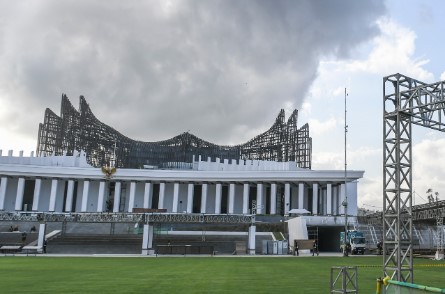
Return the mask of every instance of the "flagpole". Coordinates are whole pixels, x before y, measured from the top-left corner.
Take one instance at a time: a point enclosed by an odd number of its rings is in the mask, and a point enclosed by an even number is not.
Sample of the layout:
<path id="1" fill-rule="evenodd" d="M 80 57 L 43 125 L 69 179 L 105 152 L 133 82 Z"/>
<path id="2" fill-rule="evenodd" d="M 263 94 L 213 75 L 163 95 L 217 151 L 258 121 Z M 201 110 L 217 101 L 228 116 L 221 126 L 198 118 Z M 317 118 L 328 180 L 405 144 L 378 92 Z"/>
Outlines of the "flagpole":
<path id="1" fill-rule="evenodd" d="M 344 99 L 345 97 L 345 115 L 344 136 L 344 188 L 345 196 L 344 200 L 342 204 L 344 207 L 345 222 L 344 233 L 345 231 L 344 239 L 343 256 L 348 256 L 348 252 L 346 244 L 347 244 L 348 224 L 348 215 L 347 208 L 348 204 L 347 189 L 347 133 L 348 129 L 347 122 L 347 89 L 345 88 Z"/>

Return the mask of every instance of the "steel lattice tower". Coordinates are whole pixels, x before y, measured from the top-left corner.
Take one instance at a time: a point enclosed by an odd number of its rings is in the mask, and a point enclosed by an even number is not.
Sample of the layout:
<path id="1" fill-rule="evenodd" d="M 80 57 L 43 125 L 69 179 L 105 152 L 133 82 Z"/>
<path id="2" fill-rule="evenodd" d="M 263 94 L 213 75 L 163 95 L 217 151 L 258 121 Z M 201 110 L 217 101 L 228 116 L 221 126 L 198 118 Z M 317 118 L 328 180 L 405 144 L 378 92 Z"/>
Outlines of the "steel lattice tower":
<path id="1" fill-rule="evenodd" d="M 412 124 L 414 124 L 441 131 L 445 131 L 445 124 L 442 120 L 445 115 L 444 86 L 444 81 L 431 84 L 427 84 L 400 74 L 395 74 L 383 78 L 384 117 L 383 138 L 384 159 L 383 194 L 384 198 L 383 209 L 383 244 L 384 274 L 398 281 L 413 282 L 413 261 L 412 246 L 413 234 L 412 211 Z"/>

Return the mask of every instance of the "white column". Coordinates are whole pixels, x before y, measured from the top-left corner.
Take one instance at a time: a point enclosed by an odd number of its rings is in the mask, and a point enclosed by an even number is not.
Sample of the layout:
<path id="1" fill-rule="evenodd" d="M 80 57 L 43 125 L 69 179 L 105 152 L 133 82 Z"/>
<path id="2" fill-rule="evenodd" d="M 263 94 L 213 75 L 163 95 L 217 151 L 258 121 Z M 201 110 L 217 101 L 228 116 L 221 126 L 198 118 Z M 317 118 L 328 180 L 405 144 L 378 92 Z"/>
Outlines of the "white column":
<path id="1" fill-rule="evenodd" d="M 135 198 L 136 186 L 136 182 L 130 182 L 130 190 L 129 201 L 128 212 L 132 212 L 134 207 Z"/>
<path id="2" fill-rule="evenodd" d="M 105 188 L 105 183 L 104 181 L 100 181 L 99 186 L 98 196 L 97 207 L 97 212 L 103 212 L 104 208 L 104 204 Z"/>
<path id="3" fill-rule="evenodd" d="M 36 179 L 35 182 L 35 184 L 33 198 L 32 210 L 34 211 L 38 211 L 39 201 L 41 189 L 41 179 Z"/>
<path id="4" fill-rule="evenodd" d="M 148 182 L 146 184 L 145 182 L 144 193 L 144 197 L 143 208 L 151 208 L 152 200 L 152 184 Z"/>
<path id="5" fill-rule="evenodd" d="M 250 227 L 249 225 L 248 240 L 249 238 L 248 247 L 248 253 L 251 255 L 255 255 L 255 243 L 256 245 L 255 239 L 256 231 L 256 227 L 255 225 L 251 225 Z"/>
<path id="6" fill-rule="evenodd" d="M 289 183 L 285 183 L 285 187 L 284 204 L 284 215 L 285 215 L 289 214 L 290 200 L 290 185 Z"/>
<path id="7" fill-rule="evenodd" d="M 16 197 L 15 206 L 15 210 L 18 211 L 22 210 L 23 202 L 24 189 L 25 183 L 25 179 L 23 178 L 19 178 L 18 180 Z"/>
<path id="8" fill-rule="evenodd" d="M 37 249 L 40 254 L 41 252 L 42 254 L 45 241 L 46 228 L 46 224 L 44 223 L 40 223 L 39 226 L 38 237 L 37 241 L 37 245 L 39 249 Z"/>
<path id="9" fill-rule="evenodd" d="M 47 209 L 51 212 L 54 212 L 55 210 L 56 201 L 57 191 L 58 181 L 57 179 L 53 179 L 51 185 L 51 189 L 49 203 L 49 209 Z"/>
<path id="10" fill-rule="evenodd" d="M 6 191 L 8 179 L 7 177 L 3 177 L 1 178 L 0 193 L 0 210 L 4 210 L 4 205 L 6 197 Z"/>
<path id="11" fill-rule="evenodd" d="M 81 203 L 81 212 L 86 212 L 88 209 L 88 205 L 89 189 L 90 181 L 86 180 L 85 180 L 83 184 L 82 202 Z"/>
<path id="12" fill-rule="evenodd" d="M 256 196 L 257 204 L 257 214 L 262 214 L 263 212 L 263 184 L 259 183 L 258 185 L 257 183 L 257 198 Z"/>
<path id="13" fill-rule="evenodd" d="M 215 212 L 216 214 L 220 214 L 221 212 L 221 201 L 222 187 L 220 183 L 218 183 L 217 185 L 216 183 L 216 187 L 215 204 Z"/>
<path id="14" fill-rule="evenodd" d="M 334 186 L 333 191 L 333 199 L 332 208 L 334 216 L 339 214 L 338 204 L 338 200 L 339 188 L 338 186 Z"/>
<path id="15" fill-rule="evenodd" d="M 143 234 L 142 251 L 142 255 L 152 255 L 154 254 L 153 244 L 153 235 L 154 229 L 153 225 L 145 224 L 144 223 Z"/>
<path id="16" fill-rule="evenodd" d="M 299 188 L 298 197 L 298 208 L 303 209 L 304 207 L 304 183 L 299 183 L 298 190 Z"/>
<path id="17" fill-rule="evenodd" d="M 313 183 L 313 197 L 312 212 L 314 215 L 318 214 L 318 185 L 317 183 Z"/>
<path id="18" fill-rule="evenodd" d="M 74 188 L 74 182 L 73 180 L 69 180 L 68 183 L 66 200 L 65 205 L 65 211 L 68 212 L 72 212 L 72 207 Z"/>
<path id="19" fill-rule="evenodd" d="M 347 211 L 348 215 L 357 215 L 357 186 L 358 182 L 357 181 L 347 182 L 347 190 L 346 188 L 347 194 L 347 200 L 348 204 Z"/>
<path id="20" fill-rule="evenodd" d="M 320 194 L 321 200 L 321 207 L 319 211 L 319 214 L 322 215 L 327 215 L 327 190 L 320 188 L 321 196 Z"/>
<path id="21" fill-rule="evenodd" d="M 328 183 L 327 186 L 327 215 L 332 215 L 332 184 Z"/>
<path id="22" fill-rule="evenodd" d="M 193 183 L 189 183 L 188 186 L 187 204 L 187 213 L 192 213 L 193 207 L 193 199 L 194 189 L 194 185 Z"/>
<path id="23" fill-rule="evenodd" d="M 229 186 L 229 205 L 228 212 L 229 214 L 233 214 L 234 212 L 235 193 L 235 184 L 231 183 Z"/>
<path id="24" fill-rule="evenodd" d="M 159 194 L 158 209 L 163 209 L 164 207 L 165 190 L 165 183 L 162 182 L 160 183 Z"/>
<path id="25" fill-rule="evenodd" d="M 120 205 L 121 191 L 121 182 L 116 182 L 115 184 L 114 199 L 113 208 L 113 212 L 119 212 Z"/>
<path id="26" fill-rule="evenodd" d="M 340 187 L 339 204 L 340 209 L 338 210 L 340 211 L 339 214 L 345 214 L 345 210 L 343 204 L 343 203 L 345 199 L 345 185 L 343 182 Z"/>
<path id="27" fill-rule="evenodd" d="M 173 194 L 173 200 L 172 211 L 173 213 L 177 213 L 178 212 L 179 196 L 179 183 L 174 183 Z"/>
<path id="28" fill-rule="evenodd" d="M 208 184 L 202 184 L 201 202 L 201 213 L 206 213 L 206 206 L 207 196 Z"/>
<path id="29" fill-rule="evenodd" d="M 248 213 L 249 203 L 248 204 L 249 196 L 249 192 L 250 188 L 248 183 L 245 183 L 243 186 L 243 214 L 247 214 Z"/>
<path id="30" fill-rule="evenodd" d="M 275 215 L 276 213 L 276 199 L 277 187 L 276 183 L 272 183 L 271 186 L 270 204 L 271 205 L 270 209 L 270 213 L 271 215 Z"/>

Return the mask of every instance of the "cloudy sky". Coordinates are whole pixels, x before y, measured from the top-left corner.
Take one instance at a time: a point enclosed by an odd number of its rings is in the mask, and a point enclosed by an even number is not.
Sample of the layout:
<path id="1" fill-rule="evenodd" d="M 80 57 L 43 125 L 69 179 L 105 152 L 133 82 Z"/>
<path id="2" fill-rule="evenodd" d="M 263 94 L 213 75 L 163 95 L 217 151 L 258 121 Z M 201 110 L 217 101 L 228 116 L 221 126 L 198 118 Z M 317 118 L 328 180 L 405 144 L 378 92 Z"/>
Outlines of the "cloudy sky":
<path id="1" fill-rule="evenodd" d="M 313 145 L 313 169 L 344 169 L 344 88 L 348 90 L 348 169 L 365 170 L 365 177 L 359 184 L 359 206 L 371 209 L 382 207 L 382 124 L 382 80 L 384 76 L 399 72 L 426 82 L 432 82 L 445 79 L 445 61 L 441 44 L 445 20 L 441 14 L 445 7 L 445 2 L 428 0 L 357 1 L 353 0 L 259 1 L 214 0 L 176 1 L 122 1 L 66 0 L 14 1 L 0 0 L 0 149 L 30 152 L 36 148 L 38 126 L 47 107 L 59 114 L 62 93 L 66 93 L 77 109 L 79 96 L 84 95 L 97 118 L 131 138 L 146 141 L 164 140 L 186 131 L 217 144 L 235 144 L 242 143 L 269 128 L 282 107 L 289 115 L 294 108 L 299 109 L 299 125 L 309 122 Z M 445 150 L 445 139 L 442 134 L 414 127 L 414 175 L 415 203 L 425 202 L 428 187 L 445 196 L 442 166 Z"/>

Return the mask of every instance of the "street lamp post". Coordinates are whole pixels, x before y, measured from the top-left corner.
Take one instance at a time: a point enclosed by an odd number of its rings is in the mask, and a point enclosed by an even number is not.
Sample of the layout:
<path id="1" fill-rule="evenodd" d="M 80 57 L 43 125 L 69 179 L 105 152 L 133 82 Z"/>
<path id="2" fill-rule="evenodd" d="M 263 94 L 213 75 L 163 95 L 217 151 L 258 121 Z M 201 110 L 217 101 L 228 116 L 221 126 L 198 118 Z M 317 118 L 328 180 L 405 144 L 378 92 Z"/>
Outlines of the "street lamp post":
<path id="1" fill-rule="evenodd" d="M 343 256 L 348 256 L 347 242 L 348 228 L 348 218 L 347 205 L 348 207 L 347 198 L 347 133 L 348 129 L 347 122 L 347 109 L 346 105 L 347 97 L 347 90 L 345 87 L 344 99 L 345 97 L 345 112 L 344 139 L 345 146 L 344 147 L 344 158 L 345 164 L 344 175 L 345 189 L 344 187 L 345 196 L 344 200 L 342 204 L 344 207 L 345 222 L 344 227 L 345 225 L 344 230 L 345 234 L 344 237 Z"/>

